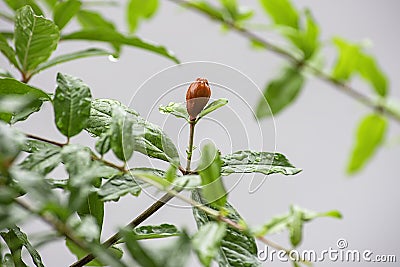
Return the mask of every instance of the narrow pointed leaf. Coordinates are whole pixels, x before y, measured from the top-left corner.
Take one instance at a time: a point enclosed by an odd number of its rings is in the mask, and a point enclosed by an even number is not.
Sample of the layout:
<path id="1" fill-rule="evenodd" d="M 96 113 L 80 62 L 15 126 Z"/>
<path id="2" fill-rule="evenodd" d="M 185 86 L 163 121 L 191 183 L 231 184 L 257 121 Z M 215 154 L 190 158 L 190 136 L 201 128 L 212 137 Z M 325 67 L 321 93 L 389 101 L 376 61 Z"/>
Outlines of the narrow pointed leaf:
<path id="1" fill-rule="evenodd" d="M 18 69 L 19 69 L 19 64 L 17 61 L 16 57 L 16 53 L 12 47 L 9 44 L 6 38 L 1 34 L 0 35 L 0 50 L 3 54 L 9 61 L 12 64 Z"/>
<path id="2" fill-rule="evenodd" d="M 135 235 L 137 240 L 146 239 L 154 239 L 172 237 L 181 235 L 181 233 L 175 225 L 167 224 L 162 224 L 160 225 L 147 225 L 134 228 L 133 231 Z"/>
<path id="3" fill-rule="evenodd" d="M 38 252 L 32 245 L 29 241 L 26 234 L 21 231 L 17 226 L 16 226 L 11 229 L 14 233 L 15 235 L 24 247 L 26 248 L 30 255 L 36 267 L 44 267 L 41 257 Z"/>
<path id="4" fill-rule="evenodd" d="M 14 128 L 12 128 L 5 124 L 4 122 L 0 121 L 0 175 L 3 170 L 7 170 L 10 166 L 14 160 L 19 154 L 22 151 L 26 138 L 24 135 Z"/>
<path id="5" fill-rule="evenodd" d="M 25 159 L 21 162 L 19 166 L 24 169 L 36 172 L 44 176 L 49 173 L 61 163 L 61 148 L 53 146 L 45 148 L 32 153 Z"/>
<path id="6" fill-rule="evenodd" d="M 278 173 L 286 175 L 294 175 L 300 172 L 301 169 L 294 167 L 283 154 L 278 153 L 264 152 L 256 152 L 248 150 L 238 151 L 231 154 L 226 155 L 222 156 L 222 174 L 227 175 L 233 173 L 252 173 L 256 172 L 265 174 L 266 175 Z"/>
<path id="7" fill-rule="evenodd" d="M 203 266 L 208 267 L 211 265 L 211 261 L 217 256 L 220 248 L 221 242 L 226 233 L 226 225 L 222 223 L 212 222 L 208 222 L 200 227 L 199 230 L 193 238 L 192 243 L 193 247 L 197 254 L 199 259 Z"/>
<path id="8" fill-rule="evenodd" d="M 355 144 L 348 163 L 347 170 L 348 174 L 353 174 L 361 170 L 364 166 L 371 158 L 377 150 L 384 140 L 387 129 L 388 124 L 387 119 L 377 114 L 370 114 L 363 118 L 360 123 L 357 130 Z"/>
<path id="9" fill-rule="evenodd" d="M 202 150 L 202 154 L 198 168 L 198 171 L 201 177 L 202 183 L 202 193 L 207 201 L 213 204 L 223 207 L 227 200 L 227 193 L 222 181 L 221 176 L 221 167 L 222 163 L 219 152 L 213 144 L 206 144 Z"/>
<path id="10" fill-rule="evenodd" d="M 290 0 L 260 0 L 261 3 L 264 9 L 274 22 L 275 24 L 288 26 L 297 29 L 299 26 L 299 16 L 298 12 L 291 2 Z"/>
<path id="11" fill-rule="evenodd" d="M 164 114 L 169 114 L 173 115 L 178 118 L 182 118 L 187 120 L 188 122 L 189 118 L 189 115 L 187 111 L 186 107 L 184 103 L 177 103 L 171 102 L 166 106 L 162 106 L 162 104 L 159 108 L 159 111 Z"/>
<path id="12" fill-rule="evenodd" d="M 130 32 L 134 32 L 137 28 L 140 21 L 141 20 L 148 19 L 152 17 L 155 13 L 158 7 L 158 0 L 149 0 L 145 1 L 139 0 L 129 0 L 128 5 L 126 10 L 127 12 L 127 20 Z"/>
<path id="13" fill-rule="evenodd" d="M 43 12 L 39 6 L 37 5 L 35 0 L 4 0 L 4 1 L 9 7 L 15 11 L 17 11 L 21 8 L 25 6 L 30 6 L 37 15 L 43 15 Z"/>
<path id="14" fill-rule="evenodd" d="M 365 52 L 360 44 L 351 43 L 343 39 L 337 37 L 333 39 L 333 41 L 339 53 L 338 58 L 332 72 L 332 74 L 337 80 L 346 81 L 353 77 L 355 74 L 359 74 L 366 82 L 370 83 L 374 91 L 379 95 L 383 97 L 387 96 L 388 87 L 388 83 L 386 75 L 381 69 L 375 59 L 375 58 Z"/>
<path id="15" fill-rule="evenodd" d="M 26 74 L 33 70 L 41 63 L 42 63 L 48 59 L 57 46 L 60 36 L 58 28 L 52 21 L 48 20 L 43 17 L 35 15 L 31 7 L 30 6 L 26 6 L 18 10 L 16 17 L 15 36 L 15 44 L 16 52 L 22 69 Z"/>
<path id="16" fill-rule="evenodd" d="M 125 194 L 130 194 L 134 196 L 139 196 L 142 188 L 146 186 L 141 180 L 137 179 L 130 172 L 125 174 L 118 174 L 112 177 L 105 183 L 99 188 L 98 195 L 101 197 L 102 201 L 118 201 L 120 197 L 127 195 Z M 163 176 L 165 172 L 157 169 L 141 168 L 136 168 L 131 170 L 133 171 L 138 170 L 151 172 L 156 175 Z"/>
<path id="17" fill-rule="evenodd" d="M 57 78 L 57 86 L 54 98 L 54 108 L 56 124 L 61 133 L 68 137 L 71 137 L 81 132 L 87 125 L 90 113 L 91 103 L 91 95 L 89 87 L 79 79 L 65 74 L 58 73 Z"/>
<path id="18" fill-rule="evenodd" d="M 122 236 L 127 249 L 131 256 L 140 266 L 145 267 L 161 267 L 161 265 L 156 261 L 155 257 L 150 254 L 150 252 L 143 248 L 139 243 L 136 238 L 135 234 L 131 231 L 124 230 L 120 232 Z"/>
<path id="19" fill-rule="evenodd" d="M 33 74 L 36 74 L 44 70 L 60 64 L 64 63 L 78 59 L 90 57 L 103 56 L 108 56 L 113 54 L 105 50 L 95 48 L 91 48 L 89 49 L 88 49 L 71 53 L 58 56 L 51 59 L 39 65 L 33 72 Z"/>
<path id="20" fill-rule="evenodd" d="M 199 114 L 197 120 L 199 120 L 203 117 L 216 110 L 221 107 L 225 106 L 228 102 L 228 100 L 223 98 L 222 98 L 214 101 L 207 105 Z"/>
<path id="21" fill-rule="evenodd" d="M 258 103 L 256 109 L 256 116 L 260 119 L 264 117 L 271 116 L 277 114 L 285 108 L 295 100 L 300 92 L 303 86 L 304 82 L 304 78 L 302 74 L 298 70 L 291 67 L 287 67 L 283 72 L 281 76 L 271 81 L 266 87 L 264 91 L 264 98 L 261 98 Z"/>
<path id="22" fill-rule="evenodd" d="M 169 59 L 174 61 L 175 63 L 179 63 L 179 60 L 175 57 L 173 53 L 168 50 L 164 47 L 153 43 L 145 41 L 137 37 L 126 36 L 118 32 L 111 29 L 88 29 L 77 32 L 74 32 L 70 34 L 63 36 L 61 40 L 80 40 L 93 41 L 104 42 L 112 44 L 125 45 L 135 47 L 152 52 L 165 57 Z"/>
<path id="23" fill-rule="evenodd" d="M 124 109 L 117 105 L 112 108 L 112 119 L 110 127 L 110 131 L 111 135 L 110 142 L 111 149 L 118 158 L 123 161 L 128 161 L 131 157 L 133 153 L 134 149 L 134 138 L 133 125 L 134 121 L 132 119 Z"/>
<path id="24" fill-rule="evenodd" d="M 80 9 L 82 4 L 79 0 L 66 0 L 68 1 L 59 2 L 56 4 L 53 10 L 53 18 L 54 22 L 58 27 L 60 30 L 63 29 L 76 14 Z"/>

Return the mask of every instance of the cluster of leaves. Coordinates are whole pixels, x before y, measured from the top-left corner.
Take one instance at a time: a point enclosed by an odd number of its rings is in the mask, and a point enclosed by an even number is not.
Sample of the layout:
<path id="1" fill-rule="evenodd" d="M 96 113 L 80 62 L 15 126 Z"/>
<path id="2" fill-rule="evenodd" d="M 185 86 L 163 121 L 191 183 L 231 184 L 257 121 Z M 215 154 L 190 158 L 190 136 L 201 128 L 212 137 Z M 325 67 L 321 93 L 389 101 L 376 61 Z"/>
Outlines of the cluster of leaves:
<path id="1" fill-rule="evenodd" d="M 81 58 L 97 56 L 108 56 L 119 57 L 122 46 L 131 46 L 158 54 L 177 62 L 179 61 L 168 49 L 153 42 L 147 42 L 134 35 L 119 32 L 113 22 L 107 19 L 101 14 L 89 8 L 80 0 L 56 1 L 46 1 L 47 7 L 53 19 L 45 19 L 45 14 L 39 4 L 34 1 L 12 1 L 4 0 L 5 4 L 16 13 L 10 16 L 15 23 L 13 32 L 0 32 L 0 50 L 14 67 L 21 73 L 23 82 L 29 81 L 33 75 L 58 64 Z M 62 55 L 49 59 L 60 41 L 79 40 L 110 44 L 113 50 L 107 50 L 95 47 Z M 154 2 L 151 13 L 139 14 L 143 9 L 135 7 L 143 1 L 132 1 L 128 3 L 127 21 L 132 34 L 141 19 L 150 17 L 157 10 L 157 1 L 145 1 Z M 68 24 L 75 19 L 81 27 L 79 30 L 65 33 Z M 12 76 L 9 72 L 3 70 L 1 76 Z M 14 39 L 14 47 L 7 41 Z"/>
<path id="2" fill-rule="evenodd" d="M 263 94 L 256 107 L 256 116 L 260 119 L 278 114 L 296 100 L 305 84 L 307 76 L 307 71 L 316 72 L 330 78 L 332 83 L 345 85 L 357 76 L 366 82 L 372 89 L 373 97 L 378 105 L 383 106 L 394 112 L 399 119 L 400 112 L 393 110 L 387 98 L 388 86 L 387 77 L 381 69 L 373 56 L 366 52 L 362 44 L 356 44 L 339 37 L 332 38 L 330 44 L 337 48 L 338 56 L 333 67 L 327 71 L 323 71 L 321 49 L 329 43 L 321 40 L 320 35 L 320 28 L 309 10 L 302 11 L 296 8 L 290 0 L 260 0 L 260 4 L 271 22 L 270 28 L 274 30 L 285 42 L 286 48 L 273 48 L 277 52 L 291 59 L 290 64 L 283 66 L 278 76 L 270 81 L 265 87 Z M 348 162 L 347 173 L 353 174 L 361 170 L 383 142 L 387 131 L 387 119 L 377 110 L 361 119 L 355 138 L 355 144 Z M 252 12 L 239 5 L 238 1 L 232 0 L 220 1 L 220 7 L 214 5 L 207 1 L 192 0 L 181 2 L 204 13 L 230 27 L 234 27 L 240 31 L 247 30 L 246 24 L 251 17 Z M 247 35 L 254 46 L 268 49 L 272 49 L 266 44 L 261 42 L 252 35 Z M 242 16 L 229 15 L 231 10 L 237 10 L 232 14 L 247 14 Z M 246 13 L 240 13 L 239 10 L 246 10 Z"/>
<path id="3" fill-rule="evenodd" d="M 302 170 L 293 166 L 284 155 L 271 152 L 239 151 L 224 156 L 212 144 L 204 145 L 199 166 L 195 170 L 178 175 L 179 155 L 174 143 L 160 127 L 144 119 L 134 110 L 115 100 L 105 99 L 93 99 L 90 88 L 81 79 L 62 73 L 57 74 L 55 91 L 50 93 L 27 84 L 34 75 L 54 65 L 79 58 L 98 55 L 119 55 L 122 46 L 127 45 L 151 51 L 176 61 L 175 57 L 163 47 L 145 42 L 135 36 L 120 33 L 111 22 L 98 13 L 86 8 L 83 2 L 76 0 L 60 1 L 50 0 L 45 1 L 53 19 L 47 19 L 40 5 L 33 0 L 19 1 L 4 0 L 15 14 L 9 16 L 14 22 L 14 32 L 0 34 L 0 51 L 21 74 L 21 82 L 5 71 L 0 79 L 0 233 L 3 240 L 0 244 L 0 264 L 6 266 L 27 266 L 22 257 L 22 249 L 27 250 L 36 266 L 45 266 L 35 246 L 18 226 L 37 216 L 52 226 L 57 233 L 43 237 L 41 243 L 46 243 L 61 236 L 65 238 L 68 249 L 80 259 L 90 252 L 97 258 L 89 263 L 96 266 L 127 266 L 122 257 L 121 245 L 114 242 L 108 249 L 100 243 L 104 217 L 104 202 L 117 201 L 126 194 L 139 197 L 143 186 L 152 186 L 170 193 L 185 190 L 192 192 L 193 214 L 199 229 L 193 236 L 171 224 L 147 225 L 134 228 L 124 228 L 118 233 L 130 258 L 142 266 L 184 266 L 191 251 L 195 252 L 202 264 L 208 267 L 214 259 L 222 266 L 259 266 L 255 238 L 268 234 L 269 222 L 258 232 L 247 227 L 243 219 L 228 201 L 228 196 L 222 178 L 235 173 L 253 173 L 293 175 Z M 53 107 L 56 127 L 66 139 L 67 143 L 60 143 L 20 132 L 14 125 L 40 110 L 45 101 Z M 87 40 L 110 43 L 113 53 L 97 48 L 92 48 L 56 57 L 51 57 L 60 40 Z M 128 23 L 131 33 L 136 29 L 141 20 L 151 17 L 157 9 L 158 1 L 141 1 L 131 0 L 128 4 Z M 302 223 L 322 215 L 292 208 L 290 214 L 282 222 L 291 232 L 296 231 L 296 245 L 301 241 Z M 152 158 L 168 162 L 170 166 L 166 171 L 140 166 L 127 170 L 126 163 L 136 151 Z M 140 240 L 177 237 L 168 247 L 154 251 L 144 247 Z M 160 107 L 160 111 L 188 121 L 188 114 L 182 103 L 171 103 L 164 107 Z M 232 5 L 233 1 L 221 1 L 227 17 L 246 19 L 249 15 Z M 94 148 L 70 142 L 72 137 L 87 131 L 97 141 Z M 227 104 L 227 99 L 218 99 L 206 106 L 194 123 Z M 83 28 L 76 32 L 64 34 L 62 30 L 75 17 Z M 122 162 L 123 166 L 104 160 L 106 153 L 111 153 Z M 54 177 L 54 169 L 63 167 L 67 177 Z"/>

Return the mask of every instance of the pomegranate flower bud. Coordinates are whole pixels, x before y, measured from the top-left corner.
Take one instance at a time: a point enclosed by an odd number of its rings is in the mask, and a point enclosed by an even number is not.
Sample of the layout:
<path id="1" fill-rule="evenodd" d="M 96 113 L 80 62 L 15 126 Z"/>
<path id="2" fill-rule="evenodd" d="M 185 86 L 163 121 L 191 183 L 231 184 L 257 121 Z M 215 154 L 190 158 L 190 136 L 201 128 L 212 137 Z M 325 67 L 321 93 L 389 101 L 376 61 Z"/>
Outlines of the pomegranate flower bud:
<path id="1" fill-rule="evenodd" d="M 191 121 L 195 120 L 199 113 L 201 112 L 208 102 L 211 95 L 211 90 L 208 83 L 207 79 L 203 78 L 198 78 L 192 83 L 191 83 L 187 91 L 186 96 L 186 105 L 189 116 L 190 114 L 190 119 Z"/>

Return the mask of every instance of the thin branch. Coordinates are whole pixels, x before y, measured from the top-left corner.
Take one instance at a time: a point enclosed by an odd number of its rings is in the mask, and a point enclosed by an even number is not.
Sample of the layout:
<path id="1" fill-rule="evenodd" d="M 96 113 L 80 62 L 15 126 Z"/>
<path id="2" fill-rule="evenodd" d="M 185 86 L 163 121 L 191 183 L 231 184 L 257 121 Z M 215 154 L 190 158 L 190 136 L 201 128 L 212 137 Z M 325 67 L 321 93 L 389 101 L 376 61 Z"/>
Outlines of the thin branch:
<path id="1" fill-rule="evenodd" d="M 17 197 L 14 201 L 14 202 L 21 207 L 31 213 L 36 215 L 44 222 L 50 226 L 60 234 L 66 237 L 67 238 L 77 246 L 79 247 L 85 251 L 90 251 L 84 241 L 74 235 L 73 231 L 66 225 L 62 222 L 56 218 L 46 213 L 41 213 L 37 211 L 27 203 L 22 200 L 18 198 Z"/>
<path id="2" fill-rule="evenodd" d="M 139 225 L 156 212 L 175 196 L 168 193 L 164 195 L 159 199 L 159 200 L 154 203 L 139 215 L 127 225 L 126 224 L 125 229 L 132 229 L 138 226 Z M 95 258 L 93 254 L 89 254 L 69 266 L 71 267 L 79 267 L 83 266 L 87 264 Z M 118 242 L 121 238 L 120 232 L 117 232 L 105 241 L 102 245 L 105 247 L 109 247 Z"/>
<path id="3" fill-rule="evenodd" d="M 66 144 L 50 140 L 45 138 L 30 134 L 25 134 L 28 138 L 44 142 L 57 146 L 62 147 Z"/>
<path id="4" fill-rule="evenodd" d="M 168 0 L 174 3 L 188 8 L 200 14 L 208 17 L 213 20 L 215 20 L 227 26 L 232 30 L 236 31 L 240 35 L 261 45 L 266 49 L 290 61 L 295 65 L 307 68 L 313 72 L 316 77 L 323 81 L 332 85 L 340 91 L 346 94 L 352 98 L 373 109 L 373 110 L 389 117 L 398 123 L 400 123 L 400 115 L 384 105 L 377 103 L 377 101 L 366 95 L 361 93 L 348 84 L 335 78 L 329 74 L 302 60 L 297 58 L 289 52 L 281 48 L 277 45 L 232 21 L 211 14 L 192 3 L 186 0 Z"/>
<path id="5" fill-rule="evenodd" d="M 187 159 L 186 172 L 190 172 L 191 170 L 191 162 L 193 151 L 194 134 L 195 130 L 196 121 L 194 120 L 189 122 L 190 128 L 189 138 L 189 142 L 187 154 Z"/>

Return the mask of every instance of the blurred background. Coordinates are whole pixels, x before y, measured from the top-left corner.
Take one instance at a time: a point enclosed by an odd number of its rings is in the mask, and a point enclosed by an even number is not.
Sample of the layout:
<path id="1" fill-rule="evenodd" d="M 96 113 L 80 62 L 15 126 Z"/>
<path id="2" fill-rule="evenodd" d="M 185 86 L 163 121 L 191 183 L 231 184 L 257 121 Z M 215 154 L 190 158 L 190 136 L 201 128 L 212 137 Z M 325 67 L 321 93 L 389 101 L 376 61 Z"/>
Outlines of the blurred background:
<path id="1" fill-rule="evenodd" d="M 398 239 L 400 235 L 399 186 L 400 127 L 394 123 L 390 125 L 387 141 L 361 173 L 351 177 L 345 175 L 345 168 L 353 143 L 356 124 L 369 110 L 329 85 L 315 79 L 310 79 L 296 102 L 273 119 L 267 119 L 257 122 L 251 109 L 255 106 L 267 81 L 276 75 L 285 61 L 274 54 L 253 49 L 247 40 L 232 32 L 223 31 L 219 25 L 200 15 L 183 9 L 168 1 L 163 1 L 154 19 L 141 24 L 137 35 L 162 44 L 174 51 L 182 62 L 207 61 L 174 67 L 170 60 L 133 48 L 124 48 L 120 59 L 114 63 L 105 57 L 84 59 L 77 62 L 67 63 L 48 70 L 33 78 L 32 84 L 48 92 L 55 92 L 55 73 L 61 72 L 82 78 L 90 87 L 94 98 L 114 98 L 133 108 L 153 122 L 161 124 L 170 137 L 178 143 L 182 159 L 185 154 L 188 132 L 182 121 L 159 113 L 158 106 L 172 101 L 183 102 L 188 82 L 198 77 L 207 77 L 212 85 L 214 98 L 225 97 L 231 101 L 228 106 L 212 114 L 210 119 L 202 121 L 197 127 L 196 142 L 198 146 L 210 139 L 225 153 L 241 149 L 275 150 L 284 153 L 295 166 L 304 170 L 294 177 L 269 176 L 259 189 L 250 194 L 249 185 L 258 186 L 265 176 L 229 176 L 224 179 L 230 190 L 230 201 L 250 225 L 261 224 L 275 215 L 287 212 L 289 205 L 294 204 L 314 211 L 340 210 L 344 217 L 341 221 L 325 218 L 306 224 L 301 249 L 314 249 L 318 252 L 335 246 L 339 238 L 347 239 L 349 249 L 370 250 L 377 254 L 396 254 L 399 261 Z M 339 0 L 333 1 L 293 0 L 298 8 L 310 8 L 322 31 L 322 39 L 328 40 L 337 34 L 353 41 L 371 40 L 371 50 L 390 79 L 391 95 L 400 98 L 400 56 L 398 52 L 400 33 L 397 28 L 400 23 L 400 2 L 395 0 Z M 107 203 L 103 238 L 106 238 L 141 212 L 160 194 L 148 191 L 137 199 L 128 195 L 117 203 Z M 23 131 L 60 141 L 64 140 L 50 120 L 54 120 L 51 105 L 45 105 L 42 111 L 31 116 L 30 120 L 17 124 Z M 170 222 L 194 232 L 196 228 L 190 209 L 178 201 L 174 202 L 147 220 L 148 224 Z M 64 247 L 63 241 L 57 241 L 39 249 L 47 266 L 67 266 L 76 259 Z M 124 8 L 106 7 L 105 17 L 114 20 L 120 29 L 126 29 Z M 269 24 L 257 0 L 241 0 L 241 4 L 256 10 L 254 22 Z M 73 51 L 84 46 L 83 42 L 65 42 L 55 53 Z M 129 164 L 135 166 L 149 165 L 164 166 L 161 162 L 149 162 L 138 154 Z M 37 221 L 23 226 L 28 233 L 48 228 Z M 286 233 L 268 237 L 273 241 L 289 247 L 289 241 Z M 78 143 L 92 144 L 89 136 L 84 132 L 71 140 Z M 335 50 L 325 49 L 326 66 L 332 66 Z M 347 265 L 360 265 L 364 263 L 341 262 L 333 263 L 326 261 L 314 266 L 324 266 L 332 264 Z M 150 246 L 161 246 L 169 241 L 145 241 Z M 289 263 L 267 262 L 264 266 L 289 266 Z M 368 90 L 365 84 L 355 80 L 355 87 Z M 8 69 L 8 62 L 2 56 L 0 66 Z M 10 29 L 11 25 L 1 22 L 0 30 Z M 396 263 L 370 263 L 374 266 L 396 265 Z M 188 266 L 200 266 L 194 256 Z M 259 30 L 260 35 L 272 38 L 267 31 Z M 72 30 L 78 25 L 71 23 L 67 28 Z M 63 175 L 62 169 L 54 173 Z M 1 2 L 0 9 L 7 8 Z M 261 250 L 265 245 L 259 244 Z"/>

